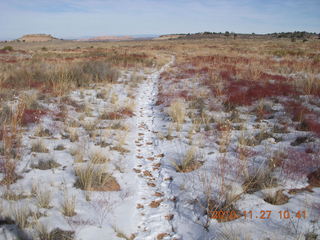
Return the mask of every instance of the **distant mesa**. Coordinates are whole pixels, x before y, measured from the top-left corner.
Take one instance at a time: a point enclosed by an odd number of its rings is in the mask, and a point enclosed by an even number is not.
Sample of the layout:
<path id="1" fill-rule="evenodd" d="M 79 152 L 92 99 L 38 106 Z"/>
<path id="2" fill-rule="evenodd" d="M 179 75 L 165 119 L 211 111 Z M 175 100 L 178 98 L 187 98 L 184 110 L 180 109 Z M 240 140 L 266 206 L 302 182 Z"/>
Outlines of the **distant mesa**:
<path id="1" fill-rule="evenodd" d="M 97 36 L 99 37 L 86 38 L 82 39 L 78 39 L 78 41 L 98 41 L 96 42 L 101 41 L 124 41 L 133 40 L 134 38 L 130 36 Z"/>
<path id="2" fill-rule="evenodd" d="M 18 41 L 27 42 L 45 42 L 49 41 L 58 40 L 58 39 L 49 34 L 28 34 L 21 37 L 22 38 L 17 39 Z"/>

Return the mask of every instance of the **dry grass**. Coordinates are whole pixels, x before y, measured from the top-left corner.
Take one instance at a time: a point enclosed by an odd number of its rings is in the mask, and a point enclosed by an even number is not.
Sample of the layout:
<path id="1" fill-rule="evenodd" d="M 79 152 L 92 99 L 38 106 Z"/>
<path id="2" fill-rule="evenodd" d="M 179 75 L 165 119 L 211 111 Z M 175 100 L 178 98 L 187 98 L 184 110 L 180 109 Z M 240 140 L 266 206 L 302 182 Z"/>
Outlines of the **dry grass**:
<path id="1" fill-rule="evenodd" d="M 31 214 L 31 212 L 29 208 L 26 204 L 19 204 L 15 203 L 17 204 L 13 204 L 10 206 L 9 213 L 10 217 L 17 223 L 20 228 L 24 228 L 28 227 L 28 218 Z"/>
<path id="2" fill-rule="evenodd" d="M 111 149 L 119 152 L 122 154 L 127 153 L 130 151 L 128 150 L 124 147 L 126 144 L 126 140 L 128 133 L 126 132 L 121 132 L 117 137 L 118 142 L 117 145 L 112 147 Z"/>
<path id="3" fill-rule="evenodd" d="M 102 152 L 101 150 L 96 150 L 91 153 L 90 158 L 89 158 L 92 164 L 103 164 L 108 162 L 109 160 Z"/>
<path id="4" fill-rule="evenodd" d="M 106 173 L 106 168 L 101 166 L 97 167 L 95 164 L 89 163 L 84 165 L 75 167 L 75 174 L 77 177 L 77 181 L 75 185 L 75 186 L 88 191 L 116 191 L 120 190 L 120 185 L 116 182 L 115 178 L 110 175 L 111 174 Z"/>
<path id="5" fill-rule="evenodd" d="M 86 120 L 88 121 L 83 121 L 82 124 L 83 128 L 87 131 L 89 132 L 95 130 L 97 125 L 97 121 L 90 121 Z"/>
<path id="6" fill-rule="evenodd" d="M 52 135 L 52 134 L 49 129 L 44 128 L 42 125 L 38 125 L 35 130 L 34 135 L 34 136 L 41 137 L 48 137 Z"/>
<path id="7" fill-rule="evenodd" d="M 45 224 L 43 224 L 40 222 L 38 222 L 35 227 L 39 240 L 74 240 L 74 231 L 65 231 L 58 228 L 53 229 L 50 233 L 48 229 Z"/>
<path id="8" fill-rule="evenodd" d="M 135 239 L 135 236 L 133 234 L 130 236 L 129 236 L 122 231 L 118 228 L 116 226 L 112 226 L 113 229 L 116 233 L 118 238 L 119 238 L 127 240 L 131 240 Z"/>
<path id="9" fill-rule="evenodd" d="M 71 142 L 77 142 L 79 139 L 78 130 L 77 128 L 73 128 L 69 127 L 68 126 L 67 131 L 69 135 L 69 138 Z"/>
<path id="10" fill-rule="evenodd" d="M 117 80 L 120 74 L 106 62 L 102 61 L 85 61 L 68 64 L 57 63 L 51 64 L 45 61 L 41 65 L 38 61 L 33 61 L 28 63 L 16 63 L 21 66 L 14 68 L 11 66 L 8 67 L 9 75 L 2 82 L 3 85 L 12 87 L 18 89 L 32 88 L 44 89 L 42 88 L 52 89 L 52 93 L 55 95 L 63 95 L 73 88 L 87 86 L 91 83 L 96 82 L 113 82 Z"/>
<path id="11" fill-rule="evenodd" d="M 15 201 L 27 198 L 30 196 L 24 194 L 20 192 L 20 193 L 16 191 L 14 191 L 10 189 L 6 188 L 3 193 L 2 196 L 2 198 L 6 200 Z"/>
<path id="12" fill-rule="evenodd" d="M 41 139 L 39 140 L 38 140 L 34 142 L 32 142 L 31 150 L 32 152 L 47 153 L 49 152 L 48 148 L 44 145 L 44 143 Z"/>
<path id="13" fill-rule="evenodd" d="M 218 130 L 220 131 L 219 136 L 218 145 L 219 143 L 219 152 L 222 153 L 226 153 L 230 144 L 231 138 L 231 124 L 227 119 L 226 121 L 219 123 L 218 124 Z"/>
<path id="14" fill-rule="evenodd" d="M 36 163 L 31 164 L 30 168 L 37 168 L 35 169 L 45 170 L 57 168 L 61 166 L 60 164 L 55 161 L 56 160 L 49 158 L 51 159 L 41 159 L 35 164 Z"/>
<path id="15" fill-rule="evenodd" d="M 217 234 L 218 235 L 216 239 L 219 240 L 251 240 L 253 239 L 250 233 L 243 231 L 243 228 L 241 227 L 233 227 L 233 225 L 223 225 L 218 229 Z"/>
<path id="16" fill-rule="evenodd" d="M 50 190 L 46 189 L 37 188 L 36 195 L 37 202 L 39 207 L 42 208 L 47 208 L 47 209 L 51 207 L 50 205 L 52 197 L 52 194 Z"/>
<path id="17" fill-rule="evenodd" d="M 285 204 L 289 201 L 289 197 L 283 193 L 283 190 L 280 190 L 276 191 L 269 191 L 264 193 L 264 200 L 269 203 L 273 205 L 281 205 Z"/>
<path id="18" fill-rule="evenodd" d="M 19 177 L 17 173 L 16 172 L 16 167 L 17 163 L 16 160 L 10 159 L 5 159 L 2 164 L 4 176 L 0 182 L 0 185 L 7 185 L 7 186 L 14 183 L 18 180 Z"/>
<path id="19" fill-rule="evenodd" d="M 200 160 L 202 159 L 200 156 L 195 147 L 190 147 L 185 154 L 183 158 L 183 159 L 176 161 L 178 162 L 173 162 L 173 164 L 177 172 L 190 172 L 195 170 L 202 166 L 203 162 L 203 161 Z"/>
<path id="20" fill-rule="evenodd" d="M 276 187 L 277 185 L 277 180 L 276 178 L 272 176 L 272 174 L 271 170 L 267 169 L 260 169 L 254 174 L 248 176 L 243 184 L 243 186 L 244 192 L 249 193 L 253 193 L 260 190 L 268 188 Z"/>
<path id="21" fill-rule="evenodd" d="M 110 91 L 112 89 L 108 88 L 104 88 L 100 90 L 97 92 L 97 93 L 96 97 L 102 99 L 107 99 L 109 97 Z"/>
<path id="22" fill-rule="evenodd" d="M 22 93 L 21 100 L 25 105 L 25 108 L 28 109 L 37 110 L 41 110 L 42 108 L 42 107 L 39 103 L 39 98 L 40 96 L 38 91 L 33 91 L 26 93 Z"/>
<path id="23" fill-rule="evenodd" d="M 184 102 L 182 99 L 178 99 L 174 101 L 173 101 L 170 106 L 168 110 L 168 112 L 170 116 L 175 123 L 177 123 L 177 129 L 179 129 L 181 128 L 181 124 L 183 124 L 185 120 L 186 116 L 186 107 Z"/>
<path id="24" fill-rule="evenodd" d="M 80 163 L 84 162 L 84 151 L 85 151 L 84 147 L 79 145 L 79 146 L 74 147 L 70 149 L 70 153 L 74 158 L 74 162 L 76 163 Z"/>
<path id="25" fill-rule="evenodd" d="M 318 77 L 314 74 L 307 74 L 304 76 L 299 76 L 295 83 L 297 87 L 298 88 L 302 89 L 305 94 L 307 95 L 311 95 L 315 93 L 319 92 L 320 88 L 320 78 Z"/>
<path id="26" fill-rule="evenodd" d="M 76 203 L 76 199 L 74 195 L 70 197 L 66 191 L 64 195 L 64 200 L 62 204 L 62 211 L 63 215 L 70 217 L 75 216 L 76 214 L 75 209 Z"/>
<path id="27" fill-rule="evenodd" d="M 2 141 L 2 144 L 0 148 L 0 154 L 4 156 L 5 162 L 5 172 L 11 173 L 10 171 L 15 169 L 11 168 L 12 167 L 16 166 L 9 159 L 20 159 L 21 136 L 22 138 L 21 130 L 21 126 L 23 118 L 25 111 L 25 104 L 21 101 L 19 101 L 15 108 L 4 105 L 0 112 L 0 141 Z M 10 167 L 9 169 L 6 170 L 6 167 Z M 9 175 L 6 177 L 10 177 Z"/>
<path id="28" fill-rule="evenodd" d="M 35 229 L 37 232 L 37 234 L 40 240 L 52 240 L 51 235 L 47 227 L 43 224 L 39 222 L 35 227 Z"/>

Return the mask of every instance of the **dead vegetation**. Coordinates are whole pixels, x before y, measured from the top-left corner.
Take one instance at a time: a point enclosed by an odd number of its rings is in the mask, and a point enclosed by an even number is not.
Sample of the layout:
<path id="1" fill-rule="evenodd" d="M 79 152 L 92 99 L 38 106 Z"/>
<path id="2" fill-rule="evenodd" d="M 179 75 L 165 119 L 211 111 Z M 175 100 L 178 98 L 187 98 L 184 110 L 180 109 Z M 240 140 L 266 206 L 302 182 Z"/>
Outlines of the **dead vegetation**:
<path id="1" fill-rule="evenodd" d="M 173 164 L 177 172 L 188 172 L 193 171 L 197 169 L 202 166 L 203 162 L 203 161 L 199 153 L 197 152 L 195 147 L 190 147 L 185 154 L 181 160 L 176 162 L 173 162 Z"/>
<path id="2" fill-rule="evenodd" d="M 107 173 L 105 168 L 96 166 L 92 163 L 90 163 L 80 166 L 76 166 L 75 171 L 75 175 L 77 176 L 77 180 L 75 184 L 75 186 L 84 190 L 91 191 L 119 191 L 120 187 L 115 178 L 111 175 Z"/>

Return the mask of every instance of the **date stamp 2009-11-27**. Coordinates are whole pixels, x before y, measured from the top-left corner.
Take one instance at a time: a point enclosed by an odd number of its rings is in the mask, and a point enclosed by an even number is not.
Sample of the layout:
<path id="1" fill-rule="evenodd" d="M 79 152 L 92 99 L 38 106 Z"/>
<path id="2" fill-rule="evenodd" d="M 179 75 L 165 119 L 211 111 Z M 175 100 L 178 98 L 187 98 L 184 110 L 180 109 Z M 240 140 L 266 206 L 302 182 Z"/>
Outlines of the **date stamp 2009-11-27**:
<path id="1" fill-rule="evenodd" d="M 271 217 L 277 217 L 280 219 L 288 219 L 292 218 L 305 219 L 307 218 L 307 214 L 306 210 L 300 210 L 296 212 L 291 212 L 287 210 L 274 211 L 270 210 L 264 210 L 254 211 L 252 210 L 248 211 L 244 211 L 241 213 L 239 213 L 235 211 L 227 211 L 217 210 L 215 211 L 210 211 L 209 213 L 209 217 L 213 219 L 221 220 L 224 219 L 233 220 L 242 217 L 245 219 L 271 219 Z"/>

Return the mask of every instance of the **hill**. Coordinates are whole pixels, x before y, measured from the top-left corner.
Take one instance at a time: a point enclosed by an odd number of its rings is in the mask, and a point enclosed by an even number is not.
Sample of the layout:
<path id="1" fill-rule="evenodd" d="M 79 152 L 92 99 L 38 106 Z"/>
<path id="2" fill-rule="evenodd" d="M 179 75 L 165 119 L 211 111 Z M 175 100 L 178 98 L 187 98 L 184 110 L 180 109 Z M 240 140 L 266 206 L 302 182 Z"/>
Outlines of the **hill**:
<path id="1" fill-rule="evenodd" d="M 21 37 L 22 38 L 17 39 L 18 41 L 27 42 L 44 42 L 49 41 L 58 40 L 58 39 L 49 34 L 28 34 Z"/>

